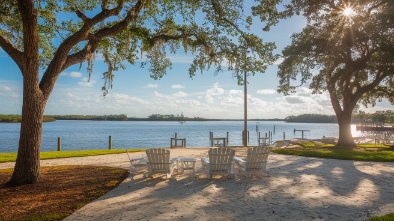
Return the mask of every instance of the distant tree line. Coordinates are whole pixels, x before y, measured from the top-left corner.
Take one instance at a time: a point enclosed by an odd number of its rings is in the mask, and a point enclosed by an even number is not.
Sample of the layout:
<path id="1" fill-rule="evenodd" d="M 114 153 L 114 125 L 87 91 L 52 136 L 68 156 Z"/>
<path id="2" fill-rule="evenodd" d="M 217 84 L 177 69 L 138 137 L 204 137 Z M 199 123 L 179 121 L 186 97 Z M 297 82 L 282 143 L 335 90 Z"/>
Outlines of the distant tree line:
<path id="1" fill-rule="evenodd" d="M 365 113 L 364 111 L 360 111 L 356 114 L 353 115 L 353 119 L 352 119 L 354 123 L 387 123 L 394 124 L 394 111 L 390 110 L 385 110 L 387 111 L 377 111 L 374 113 Z"/>
<path id="2" fill-rule="evenodd" d="M 337 123 L 337 119 L 335 115 L 330 115 L 312 114 L 301 114 L 303 115 L 294 116 L 290 116 L 285 118 L 285 122 L 294 123 Z"/>
<path id="3" fill-rule="evenodd" d="M 0 123 L 20 123 L 22 119 L 22 116 L 20 115 L 8 115 L 0 114 Z M 56 120 L 56 119 L 50 116 L 44 116 L 43 119 L 44 122 L 52 122 Z"/>
<path id="4" fill-rule="evenodd" d="M 128 119 L 127 115 L 125 114 L 120 114 L 118 115 L 103 115 L 99 116 L 95 115 L 54 115 L 53 117 L 57 120 L 88 120 L 107 121 L 127 121 Z"/>
<path id="5" fill-rule="evenodd" d="M 178 121 L 185 121 L 190 119 L 188 117 L 184 117 L 183 114 L 180 116 L 176 116 L 172 114 L 173 115 L 165 115 L 157 114 L 153 114 L 147 117 L 149 118 L 147 119 L 152 120 L 162 120 L 175 121 L 173 120 Z"/>
<path id="6" fill-rule="evenodd" d="M 374 113 L 366 113 L 363 111 L 359 111 L 358 113 L 354 113 L 352 116 L 352 123 L 394 123 L 394 111 L 390 110 L 386 110 L 388 111 L 377 111 Z M 303 115 L 285 117 L 284 122 L 295 123 L 337 123 L 337 119 L 335 115 L 308 114 L 301 114 Z"/>
<path id="7" fill-rule="evenodd" d="M 46 122 L 52 122 L 58 120 L 85 120 L 108 121 L 217 121 L 244 120 L 242 119 L 209 119 L 198 117 L 191 118 L 182 116 L 153 114 L 145 118 L 127 117 L 127 114 L 120 114 L 118 115 L 45 115 L 43 121 Z M 385 111 L 377 111 L 374 113 L 365 113 L 364 111 L 360 111 L 352 115 L 352 123 L 394 123 L 394 111 L 390 110 Z M 335 115 L 307 114 L 303 114 L 296 116 L 289 116 L 284 119 L 285 123 L 286 122 L 293 123 L 337 123 L 337 119 Z M 0 122 L 7 123 L 17 123 L 21 122 L 22 116 L 20 115 L 10 115 L 0 114 Z M 249 119 L 249 121 L 282 121 L 283 119 Z"/>

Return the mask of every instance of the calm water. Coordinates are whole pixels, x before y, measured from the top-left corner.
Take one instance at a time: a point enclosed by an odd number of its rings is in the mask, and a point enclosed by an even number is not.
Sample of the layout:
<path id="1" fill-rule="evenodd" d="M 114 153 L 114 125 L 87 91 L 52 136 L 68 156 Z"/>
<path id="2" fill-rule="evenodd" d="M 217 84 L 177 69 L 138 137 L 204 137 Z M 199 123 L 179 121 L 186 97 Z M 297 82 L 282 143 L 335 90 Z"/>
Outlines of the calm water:
<path id="1" fill-rule="evenodd" d="M 108 149 L 108 144 L 109 136 L 112 136 L 112 143 L 113 149 L 135 148 L 166 147 L 170 147 L 170 138 L 177 134 L 179 138 L 186 138 L 187 142 L 187 147 L 202 147 L 210 145 L 209 136 L 209 131 L 213 132 L 214 137 L 226 137 L 229 132 L 229 146 L 242 145 L 242 139 L 243 121 L 227 121 L 187 122 L 183 124 L 176 122 L 171 122 L 129 121 L 125 122 L 111 121 L 75 121 L 59 120 L 59 121 L 43 124 L 42 151 L 52 151 L 57 149 L 57 138 L 61 137 L 61 144 L 62 150 L 103 149 Z M 301 132 L 294 133 L 294 129 L 301 130 L 311 130 L 304 133 L 304 137 L 310 139 L 326 137 L 338 137 L 338 128 L 337 124 L 320 124 L 275 122 L 271 121 L 248 121 L 249 139 L 249 145 L 257 145 L 257 135 L 256 130 L 258 130 L 263 138 L 271 130 L 273 134 L 273 140 L 279 140 L 283 139 L 283 132 L 285 132 L 286 139 L 297 138 L 301 138 Z M 20 123 L 0 123 L 0 152 L 16 152 L 18 147 Z"/>

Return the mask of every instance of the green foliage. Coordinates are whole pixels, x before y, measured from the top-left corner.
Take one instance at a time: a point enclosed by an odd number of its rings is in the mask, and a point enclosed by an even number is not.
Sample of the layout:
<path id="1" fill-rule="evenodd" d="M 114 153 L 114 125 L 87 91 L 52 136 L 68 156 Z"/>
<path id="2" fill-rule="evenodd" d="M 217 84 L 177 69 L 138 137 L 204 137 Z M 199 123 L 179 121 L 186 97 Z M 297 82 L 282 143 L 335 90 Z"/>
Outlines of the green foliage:
<path id="1" fill-rule="evenodd" d="M 394 123 L 394 113 L 391 109 L 386 111 L 377 111 L 374 113 L 365 113 L 364 111 L 360 111 L 357 113 L 353 113 L 352 116 L 352 123 L 386 123 L 391 124 L 389 123 Z M 335 115 L 308 114 L 301 114 L 303 115 L 293 116 L 289 116 L 284 119 L 287 122 L 292 122 L 313 123 L 337 123 L 337 119 Z"/>
<path id="2" fill-rule="evenodd" d="M 285 94 L 294 93 L 297 87 L 291 82 L 299 78 L 301 84 L 307 84 L 311 79 L 310 87 L 314 93 L 329 91 L 335 112 L 348 108 L 353 109 L 359 101 L 365 105 L 370 104 L 374 105 L 378 99 L 387 98 L 394 104 L 393 72 L 392 72 L 394 56 L 394 24 L 392 16 L 394 8 L 392 1 L 381 0 L 367 1 L 366 0 L 345 4 L 340 1 L 334 2 L 326 0 L 322 1 L 302 0 L 296 4 L 288 6 L 288 12 L 303 12 L 308 19 L 308 23 L 301 33 L 293 34 L 292 39 L 292 44 L 283 50 L 284 60 L 280 66 L 278 74 L 280 81 L 279 91 Z M 350 7 L 356 12 L 350 16 L 344 16 L 343 11 L 346 7 Z"/>
<path id="3" fill-rule="evenodd" d="M 215 66 L 215 74 L 222 71 L 225 66 L 243 84 L 241 76 L 245 70 L 250 74 L 264 72 L 269 64 L 273 63 L 278 57 L 271 53 L 276 44 L 264 41 L 256 35 L 248 33 L 250 28 L 254 21 L 253 16 L 245 13 L 247 4 L 244 0 L 236 1 L 228 0 L 218 1 L 197 1 L 183 0 L 161 1 L 157 0 L 145 1 L 109 1 L 87 0 L 82 1 L 68 0 L 46 0 L 44 1 L 34 1 L 34 5 L 25 4 L 26 10 L 17 7 L 17 1 L 3 1 L 0 5 L 0 39 L 0 46 L 4 48 L 11 47 L 6 51 L 18 64 L 17 52 L 11 49 L 17 49 L 21 52 L 25 51 L 23 39 L 23 27 L 34 25 L 36 16 L 37 20 L 38 50 L 34 52 L 39 56 L 40 67 L 45 69 L 42 79 L 41 85 L 54 76 L 58 75 L 69 66 L 87 61 L 88 65 L 88 74 L 92 73 L 93 61 L 96 54 L 101 55 L 108 66 L 108 70 L 103 73 L 104 82 L 103 89 L 105 95 L 112 86 L 115 71 L 125 68 L 124 61 L 134 65 L 137 60 L 142 60 L 143 67 L 148 65 L 152 78 L 158 79 L 164 76 L 172 64 L 168 57 L 168 53 L 176 53 L 182 50 L 195 56 L 189 71 L 190 77 L 194 76 L 197 70 L 205 70 Z M 68 59 L 62 66 L 56 67 L 58 61 L 63 61 Z M 24 23 L 21 15 L 27 16 L 29 20 Z M 277 20 L 279 16 L 273 15 L 270 19 Z M 251 7 L 260 7 L 257 2 Z M 270 7 L 276 7 L 273 2 Z M 12 43 L 6 46 L 6 42 Z"/>
<path id="4" fill-rule="evenodd" d="M 124 121 L 128 120 L 128 118 L 126 114 L 122 114 L 118 115 L 103 115 L 99 116 L 95 115 L 57 115 L 51 116 L 54 118 L 58 120 L 91 120 L 106 121 L 104 120 L 113 121 Z"/>
<path id="5" fill-rule="evenodd" d="M 322 144 L 318 142 L 310 141 L 303 142 L 296 143 L 303 148 L 290 148 L 272 149 L 272 152 L 288 155 L 293 155 L 311 157 L 326 158 L 348 160 L 366 161 L 389 162 L 394 162 L 394 151 L 392 151 L 390 146 L 382 144 L 358 144 L 357 147 L 362 149 L 348 150 L 350 149 L 335 149 L 333 144 Z"/>
<path id="6" fill-rule="evenodd" d="M 367 148 L 382 149 L 386 149 L 390 148 L 390 146 L 383 144 L 357 144 L 357 147 L 363 148 Z"/>
<path id="7" fill-rule="evenodd" d="M 0 124 L 1 122 L 6 123 L 20 123 L 22 120 L 22 116 L 20 115 L 8 115 L 0 114 Z M 43 116 L 43 122 L 52 122 L 56 120 L 56 119 L 50 116 Z"/>
<path id="8" fill-rule="evenodd" d="M 386 123 L 391 124 L 389 123 L 394 123 L 394 113 L 392 110 L 389 110 L 385 111 L 377 111 L 374 113 L 365 113 L 364 111 L 360 111 L 356 114 L 353 114 L 353 122 L 358 123 Z"/>
<path id="9" fill-rule="evenodd" d="M 292 148 L 272 149 L 272 153 L 273 152 L 281 154 L 303 156 L 309 157 L 326 158 L 346 160 L 366 161 L 385 162 L 394 162 L 394 151 L 380 150 L 357 150 L 339 149 L 335 149 L 323 146 L 321 147 L 313 145 L 311 142 L 304 144 L 306 148 Z M 378 148 L 382 148 L 379 145 Z"/>
<path id="10" fill-rule="evenodd" d="M 307 24 L 303 31 L 292 35 L 292 43 L 282 51 L 284 60 L 279 66 L 278 76 L 279 80 L 278 91 L 286 95 L 297 92 L 297 88 L 303 85 L 309 86 L 313 94 L 328 92 L 334 110 L 338 120 L 339 131 L 338 146 L 355 146 L 350 130 L 351 115 L 361 104 L 365 106 L 374 105 L 385 97 L 394 105 L 394 62 L 394 24 L 393 20 L 394 8 L 394 1 L 382 0 L 339 1 L 323 0 L 319 1 L 313 0 L 292 0 L 290 4 L 285 5 L 280 15 L 285 17 L 294 14 L 302 14 L 307 20 Z M 345 8 L 350 8 L 355 12 L 350 15 L 344 13 Z M 264 14 L 270 11 L 263 10 Z M 283 0 L 276 0 L 277 3 Z"/>
<path id="11" fill-rule="evenodd" d="M 368 221 L 393 221 L 394 219 L 394 211 L 393 213 L 389 213 L 382 216 L 373 217 L 367 220 Z"/>
<path id="12" fill-rule="evenodd" d="M 77 157 L 92 156 L 99 155 L 114 154 L 125 153 L 125 149 L 114 149 L 112 150 L 89 150 L 67 151 L 59 151 L 41 152 L 40 155 L 41 159 L 51 159 L 62 158 Z M 15 153 L 0 153 L 0 163 L 3 162 L 14 162 L 16 159 L 17 154 Z M 138 152 L 143 151 L 142 149 L 130 149 L 129 152 Z"/>
<path id="13" fill-rule="evenodd" d="M 290 116 L 285 118 L 285 121 L 288 122 L 293 122 L 312 123 L 337 123 L 337 120 L 335 115 L 330 115 L 332 116 L 327 115 L 315 114 L 301 114 L 303 115 L 294 116 Z"/>
<path id="14" fill-rule="evenodd" d="M 317 148 L 328 147 L 332 147 L 335 145 L 333 144 L 326 144 L 318 142 L 312 141 L 306 141 L 302 142 L 298 142 L 297 144 L 305 148 Z"/>

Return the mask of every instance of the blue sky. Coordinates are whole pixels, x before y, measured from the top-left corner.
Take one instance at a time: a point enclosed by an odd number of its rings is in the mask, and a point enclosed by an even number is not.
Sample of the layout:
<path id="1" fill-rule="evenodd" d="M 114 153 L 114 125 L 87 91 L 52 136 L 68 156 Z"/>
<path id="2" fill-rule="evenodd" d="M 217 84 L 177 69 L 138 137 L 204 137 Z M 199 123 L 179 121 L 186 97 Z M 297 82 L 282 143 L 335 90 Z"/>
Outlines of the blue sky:
<path id="1" fill-rule="evenodd" d="M 214 69 L 200 73 L 199 71 L 192 80 L 187 73 L 192 59 L 192 55 L 185 55 L 181 53 L 177 55 L 169 55 L 174 65 L 161 80 L 150 79 L 148 68 L 140 68 L 139 63 L 134 66 L 128 65 L 126 69 L 116 72 L 113 84 L 113 88 L 104 99 L 101 89 L 103 84 L 102 73 L 106 70 L 103 61 L 99 59 L 95 61 L 90 82 L 87 81 L 88 74 L 84 65 L 80 70 L 78 65 L 72 66 L 59 76 L 57 83 L 47 104 L 45 114 L 52 115 L 68 115 L 72 114 L 85 115 L 127 114 L 128 117 L 147 117 L 152 114 L 183 114 L 187 117 L 196 117 L 226 119 L 243 119 L 243 107 L 244 101 L 243 86 L 238 86 L 236 80 L 230 72 L 224 72 L 214 77 Z M 248 118 L 284 118 L 291 115 L 298 115 L 308 113 L 334 115 L 328 94 L 312 95 L 307 86 L 299 88 L 298 93 L 288 96 L 284 96 L 275 92 L 279 81 L 276 75 L 278 65 L 271 65 L 265 73 L 248 77 Z M 17 66 L 4 51 L 0 49 L 0 64 L 2 68 L 0 72 L 0 114 L 20 114 L 22 105 L 22 76 Z M 282 21 L 268 33 L 257 33 L 263 37 L 265 41 L 275 41 L 277 46 L 276 53 L 280 53 L 283 48 L 291 42 L 290 34 L 301 31 L 305 24 L 303 18 L 297 17 Z M 393 110 L 393 106 L 385 100 L 373 108 L 360 108 L 367 112 L 374 112 L 378 110 Z"/>

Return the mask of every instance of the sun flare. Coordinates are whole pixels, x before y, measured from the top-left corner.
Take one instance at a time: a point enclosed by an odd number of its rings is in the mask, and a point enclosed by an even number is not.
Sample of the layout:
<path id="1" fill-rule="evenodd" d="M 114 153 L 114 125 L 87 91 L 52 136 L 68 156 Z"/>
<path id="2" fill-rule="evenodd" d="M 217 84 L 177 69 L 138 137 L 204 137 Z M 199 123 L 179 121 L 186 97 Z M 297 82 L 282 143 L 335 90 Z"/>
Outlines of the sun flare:
<path id="1" fill-rule="evenodd" d="M 355 13 L 355 12 L 351 7 L 347 7 L 343 9 L 342 14 L 345 16 L 349 17 L 354 15 Z"/>

